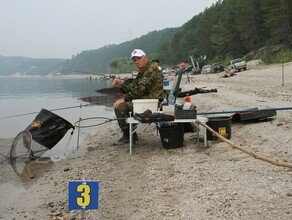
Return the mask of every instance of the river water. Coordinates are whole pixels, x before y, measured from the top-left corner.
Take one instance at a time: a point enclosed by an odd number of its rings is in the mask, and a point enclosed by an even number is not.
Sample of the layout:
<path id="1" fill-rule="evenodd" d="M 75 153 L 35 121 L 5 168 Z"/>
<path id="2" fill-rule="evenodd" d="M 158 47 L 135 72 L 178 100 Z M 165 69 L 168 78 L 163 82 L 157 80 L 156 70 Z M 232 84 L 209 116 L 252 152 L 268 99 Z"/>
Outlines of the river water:
<path id="1" fill-rule="evenodd" d="M 81 117 L 83 119 L 95 117 L 101 117 L 114 118 L 113 108 L 102 103 L 101 105 L 89 105 L 89 103 L 80 101 L 80 97 L 93 96 L 97 96 L 95 90 L 103 88 L 111 87 L 111 81 L 102 79 L 90 79 L 86 76 L 68 76 L 64 77 L 60 76 L 56 77 L 49 76 L 45 77 L 33 76 L 1 76 L 0 79 L 0 171 L 0 213 L 6 209 L 21 191 L 25 191 L 26 186 L 31 184 L 35 179 L 52 166 L 54 162 L 65 158 L 69 153 L 77 148 L 77 145 L 82 147 L 82 129 L 79 136 L 76 128 L 72 136 L 70 129 L 57 145 L 43 155 L 43 158 L 49 157 L 47 162 L 31 166 L 37 166 L 38 172 L 32 177 L 26 170 L 25 164 L 22 165 L 21 170 L 17 170 L 9 164 L 9 158 L 10 146 L 17 134 L 25 129 L 35 118 L 42 108 L 49 110 L 65 119 L 74 125 Z M 83 132 L 97 133 L 100 128 L 96 127 L 91 127 Z M 94 124 L 97 122 L 86 122 L 90 124 Z"/>

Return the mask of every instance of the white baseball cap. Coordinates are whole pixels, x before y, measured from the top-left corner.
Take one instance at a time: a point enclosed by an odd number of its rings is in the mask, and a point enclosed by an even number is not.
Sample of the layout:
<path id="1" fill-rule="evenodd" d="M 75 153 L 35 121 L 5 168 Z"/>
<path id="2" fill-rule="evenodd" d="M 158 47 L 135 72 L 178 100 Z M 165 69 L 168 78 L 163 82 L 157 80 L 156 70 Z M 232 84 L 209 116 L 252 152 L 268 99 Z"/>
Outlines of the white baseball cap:
<path id="1" fill-rule="evenodd" d="M 131 60 L 133 57 L 141 57 L 146 55 L 145 52 L 140 49 L 136 49 L 132 52 L 131 56 Z"/>

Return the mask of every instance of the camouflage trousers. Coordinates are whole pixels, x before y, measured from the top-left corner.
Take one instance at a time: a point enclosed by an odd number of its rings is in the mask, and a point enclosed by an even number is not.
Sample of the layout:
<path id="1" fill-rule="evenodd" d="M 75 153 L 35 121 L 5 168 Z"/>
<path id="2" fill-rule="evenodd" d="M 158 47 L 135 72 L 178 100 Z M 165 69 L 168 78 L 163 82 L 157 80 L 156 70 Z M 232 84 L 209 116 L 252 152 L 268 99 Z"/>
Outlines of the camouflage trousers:
<path id="1" fill-rule="evenodd" d="M 130 116 L 129 113 L 130 112 L 132 112 L 132 117 L 133 115 L 133 106 L 132 102 L 123 102 L 125 103 L 121 103 L 115 110 L 115 112 L 118 122 L 119 126 L 122 130 L 125 129 L 129 129 L 129 125 L 127 124 L 126 119 L 127 118 Z"/>

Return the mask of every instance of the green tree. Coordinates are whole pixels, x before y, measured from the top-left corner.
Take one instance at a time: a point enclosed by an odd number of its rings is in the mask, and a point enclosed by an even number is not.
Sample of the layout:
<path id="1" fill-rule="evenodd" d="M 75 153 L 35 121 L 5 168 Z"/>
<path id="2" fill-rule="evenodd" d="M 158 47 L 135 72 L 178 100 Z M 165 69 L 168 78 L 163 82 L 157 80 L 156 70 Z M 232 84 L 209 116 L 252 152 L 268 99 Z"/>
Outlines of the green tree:
<path id="1" fill-rule="evenodd" d="M 264 14 L 264 24 L 269 31 L 269 43 L 276 44 L 286 44 L 290 46 L 291 48 L 292 42 L 292 1 L 290 0 L 262 0 L 262 10 Z"/>
<path id="2" fill-rule="evenodd" d="M 223 6 L 220 17 L 217 24 L 213 25 L 213 32 L 210 37 L 211 41 L 214 46 L 216 53 L 221 53 L 227 55 L 236 56 L 244 53 L 244 47 L 241 42 L 237 24 L 236 25 L 236 20 L 237 16 L 240 16 L 237 6 L 239 2 L 238 0 L 223 0 Z"/>
<path id="3" fill-rule="evenodd" d="M 239 1 L 238 4 L 238 14 L 242 16 L 236 16 L 236 26 L 238 31 L 240 35 L 240 41 L 243 43 L 244 47 L 244 52 L 248 52 L 261 45 L 262 43 L 263 38 L 265 35 L 266 30 L 263 24 L 263 20 L 261 8 L 261 3 L 260 1 L 250 0 L 245 0 L 243 1 Z"/>
<path id="4" fill-rule="evenodd" d="M 194 38 L 195 36 L 195 42 L 194 44 L 196 45 L 194 52 L 200 55 L 206 55 L 208 59 L 214 57 L 215 53 L 215 51 L 213 45 L 211 41 L 211 35 L 213 31 L 213 27 L 217 22 L 219 18 L 220 14 L 220 5 L 213 5 L 213 6 L 205 10 L 203 14 L 201 15 L 199 23 Z"/>

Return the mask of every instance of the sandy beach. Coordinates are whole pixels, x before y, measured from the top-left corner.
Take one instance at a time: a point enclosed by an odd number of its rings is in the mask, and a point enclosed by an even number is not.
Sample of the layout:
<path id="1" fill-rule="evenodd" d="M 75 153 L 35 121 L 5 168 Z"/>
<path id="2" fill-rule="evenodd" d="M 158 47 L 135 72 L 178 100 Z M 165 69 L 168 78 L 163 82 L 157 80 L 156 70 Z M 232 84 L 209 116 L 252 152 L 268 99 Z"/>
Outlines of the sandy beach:
<path id="1" fill-rule="evenodd" d="M 207 148 L 197 137 L 195 133 L 186 133 L 184 137 L 184 147 L 175 149 L 163 149 L 154 123 L 145 128 L 138 126 L 139 140 L 133 148 L 133 154 L 129 155 L 129 145 L 117 143 L 121 133 L 115 120 L 101 126 L 101 130 L 97 134 L 88 136 L 86 145 L 79 148 L 66 159 L 52 165 L 36 178 L 27 180 L 27 190 L 20 193 L 18 198 L 5 210 L 0 219 L 42 219 L 81 219 L 81 211 L 68 211 L 68 182 L 72 180 L 80 180 L 84 177 L 88 180 L 98 180 L 100 185 L 99 194 L 99 210 L 85 210 L 85 219 L 119 219 L 123 220 L 152 219 L 266 219 L 292 219 L 292 169 L 274 165 L 254 158 L 234 148 L 222 141 L 209 141 Z M 217 89 L 218 92 L 191 95 L 192 102 L 197 108 L 197 112 L 211 112 L 237 110 L 257 107 L 258 109 L 292 107 L 292 62 L 286 63 L 283 68 L 282 64 L 264 65 L 255 61 L 248 63 L 246 71 L 237 72 L 234 76 L 225 78 L 223 72 L 217 74 L 191 75 L 191 82 L 186 83 L 185 75 L 181 82 L 182 92 L 196 88 Z M 244 122 L 232 123 L 232 136 L 230 141 L 251 151 L 271 159 L 292 164 L 292 128 L 292 110 L 279 110 L 275 117 L 257 122 Z M 39 165 L 37 163 L 32 165 L 37 170 Z"/>

